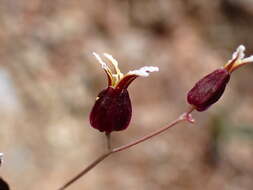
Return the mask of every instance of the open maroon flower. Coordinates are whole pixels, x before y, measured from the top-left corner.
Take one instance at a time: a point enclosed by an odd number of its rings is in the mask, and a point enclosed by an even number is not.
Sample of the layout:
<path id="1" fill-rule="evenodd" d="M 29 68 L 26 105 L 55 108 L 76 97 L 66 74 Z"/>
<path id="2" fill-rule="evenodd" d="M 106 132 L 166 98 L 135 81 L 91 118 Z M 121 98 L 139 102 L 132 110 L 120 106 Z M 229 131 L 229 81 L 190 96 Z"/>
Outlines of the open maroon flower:
<path id="1" fill-rule="evenodd" d="M 129 94 L 127 89 L 131 82 L 139 76 L 145 77 L 149 76 L 149 72 L 159 71 L 158 67 L 149 66 L 143 67 L 138 70 L 130 71 L 126 74 L 122 74 L 118 66 L 118 62 L 110 55 L 105 53 L 104 55 L 111 63 L 114 68 L 115 73 L 111 70 L 98 54 L 94 53 L 93 54 L 102 66 L 107 75 L 108 81 L 108 87 L 100 92 L 97 97 L 94 105 L 90 114 L 90 122 L 92 127 L 97 129 L 102 132 L 106 132 L 108 134 L 114 131 L 118 131 L 123 130 L 127 128 L 130 122 L 132 113 L 132 109 Z"/>
<path id="2" fill-rule="evenodd" d="M 235 70 L 241 66 L 253 61 L 253 56 L 252 56 L 245 58 L 244 52 L 246 48 L 242 45 L 240 45 L 234 53 L 233 52 L 232 58 L 223 68 L 219 69 L 218 69 L 207 75 L 197 82 L 193 88 L 188 92 L 187 99 L 188 103 L 192 105 L 195 109 L 199 111 L 203 111 L 210 107 L 213 104 L 219 100 L 223 93 L 230 78 L 231 73 Z"/>

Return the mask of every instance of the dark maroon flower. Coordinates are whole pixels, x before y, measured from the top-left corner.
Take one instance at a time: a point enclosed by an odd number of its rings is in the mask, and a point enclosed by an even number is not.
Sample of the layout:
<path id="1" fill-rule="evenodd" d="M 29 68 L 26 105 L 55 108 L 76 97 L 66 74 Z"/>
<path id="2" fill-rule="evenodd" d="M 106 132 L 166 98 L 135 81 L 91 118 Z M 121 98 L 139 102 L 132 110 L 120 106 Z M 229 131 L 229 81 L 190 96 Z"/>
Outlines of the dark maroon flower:
<path id="1" fill-rule="evenodd" d="M 98 54 L 94 53 L 93 54 L 97 59 L 102 66 L 106 73 L 108 78 L 108 87 L 100 92 L 96 99 L 95 103 L 90 114 L 90 122 L 92 127 L 97 129 L 102 132 L 106 132 L 108 134 L 114 131 L 118 131 L 126 129 L 130 123 L 132 112 L 131 102 L 127 88 L 131 82 L 139 76 L 147 77 L 150 72 L 159 71 L 158 67 L 143 67 L 138 70 L 131 71 L 124 75 L 119 71 L 118 63 L 112 56 L 108 54 L 103 54 L 111 63 L 115 71 L 115 75 L 112 71 L 107 65 L 101 58 Z"/>
<path id="2" fill-rule="evenodd" d="M 252 56 L 245 58 L 244 57 L 245 46 L 241 45 L 237 48 L 236 52 L 233 53 L 232 58 L 224 67 L 225 68 L 218 69 L 207 75 L 197 82 L 193 88 L 188 92 L 187 99 L 188 103 L 192 105 L 195 109 L 199 111 L 203 111 L 207 109 L 213 104 L 219 100 L 223 93 L 230 78 L 231 73 L 236 69 L 245 64 L 253 61 L 253 56 Z"/>
<path id="3" fill-rule="evenodd" d="M 0 177 L 0 190 L 9 190 L 9 186 L 7 182 Z"/>

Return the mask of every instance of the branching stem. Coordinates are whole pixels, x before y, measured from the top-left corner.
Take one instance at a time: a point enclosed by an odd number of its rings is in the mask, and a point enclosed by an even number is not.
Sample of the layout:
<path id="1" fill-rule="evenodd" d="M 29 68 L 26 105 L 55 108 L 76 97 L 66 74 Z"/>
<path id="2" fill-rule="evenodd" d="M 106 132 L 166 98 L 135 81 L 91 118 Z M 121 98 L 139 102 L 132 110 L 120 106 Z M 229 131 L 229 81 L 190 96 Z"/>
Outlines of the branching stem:
<path id="1" fill-rule="evenodd" d="M 75 182 L 87 173 L 106 158 L 112 154 L 115 153 L 125 150 L 129 148 L 145 141 L 164 132 L 165 131 L 170 128 L 181 122 L 186 121 L 193 123 L 194 121 L 191 115 L 191 112 L 195 110 L 194 109 L 192 106 L 188 111 L 179 116 L 176 120 L 172 121 L 171 123 L 166 126 L 159 129 L 147 135 L 125 145 L 112 149 L 111 148 L 110 139 L 110 135 L 106 134 L 107 138 L 107 143 L 108 151 L 102 155 L 83 170 L 80 173 L 70 180 L 60 188 L 57 190 L 63 190 Z"/>
<path id="2" fill-rule="evenodd" d="M 93 168 L 107 157 L 113 152 L 109 151 L 107 152 L 102 155 L 88 166 L 82 171 L 80 173 L 70 180 L 64 185 L 60 188 L 57 190 L 63 190 L 65 189 L 76 181 L 84 175 Z"/>

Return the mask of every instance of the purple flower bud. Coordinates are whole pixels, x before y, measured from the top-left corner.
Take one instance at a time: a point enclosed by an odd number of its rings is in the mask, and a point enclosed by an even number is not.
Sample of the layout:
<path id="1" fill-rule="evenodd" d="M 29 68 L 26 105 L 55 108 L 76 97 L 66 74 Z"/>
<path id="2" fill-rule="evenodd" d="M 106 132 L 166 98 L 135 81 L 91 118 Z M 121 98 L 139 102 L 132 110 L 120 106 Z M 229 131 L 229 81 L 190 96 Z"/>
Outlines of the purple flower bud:
<path id="1" fill-rule="evenodd" d="M 192 89 L 188 92 L 187 96 L 187 100 L 189 104 L 190 104 L 198 111 L 203 111 L 207 109 L 213 104 L 219 100 L 223 93 L 230 78 L 231 73 L 235 70 L 241 66 L 245 64 L 253 61 L 253 56 L 248 57 L 244 59 L 244 53 L 245 47 L 241 45 L 237 48 L 237 50 L 232 54 L 232 59 L 228 61 L 224 68 L 220 69 L 218 69 L 207 75 L 197 82 Z"/>
<path id="2" fill-rule="evenodd" d="M 150 72 L 158 71 L 158 67 L 142 67 L 141 69 L 128 72 L 125 76 L 119 70 L 117 61 L 109 54 L 104 54 L 106 58 L 110 60 L 110 61 L 114 67 L 116 74 L 113 74 L 112 70 L 109 68 L 105 62 L 103 62 L 99 55 L 95 53 L 93 53 L 99 62 L 102 66 L 106 73 L 108 78 L 108 87 L 100 92 L 98 96 L 90 114 L 90 122 L 92 127 L 97 129 L 102 132 L 110 133 L 113 131 L 118 131 L 123 130 L 127 128 L 130 122 L 132 113 L 132 109 L 131 102 L 127 88 L 131 82 L 139 76 L 147 77 Z"/>
<path id="3" fill-rule="evenodd" d="M 220 97 L 221 97 L 230 78 L 230 76 L 229 72 L 225 69 L 218 69 L 209 74 L 196 83 L 194 87 L 188 92 L 187 99 L 188 103 L 194 106 L 196 110 L 200 111 L 204 111 L 205 110 L 213 104 L 218 101 Z"/>

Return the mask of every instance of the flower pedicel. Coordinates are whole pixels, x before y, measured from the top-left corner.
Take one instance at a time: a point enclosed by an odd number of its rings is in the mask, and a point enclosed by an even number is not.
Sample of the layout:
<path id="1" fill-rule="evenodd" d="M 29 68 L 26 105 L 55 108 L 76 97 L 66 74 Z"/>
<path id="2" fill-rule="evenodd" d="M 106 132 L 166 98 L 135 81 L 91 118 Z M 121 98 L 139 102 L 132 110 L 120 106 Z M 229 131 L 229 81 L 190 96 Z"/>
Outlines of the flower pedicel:
<path id="1" fill-rule="evenodd" d="M 97 129 L 102 132 L 109 134 L 113 131 L 118 131 L 123 130 L 127 128 L 130 122 L 132 113 L 132 109 L 131 102 L 127 88 L 133 80 L 140 76 L 145 77 L 149 76 L 149 73 L 152 72 L 159 71 L 159 67 L 147 66 L 143 67 L 138 70 L 130 71 L 124 75 L 120 70 L 118 66 L 118 62 L 110 55 L 105 53 L 104 55 L 111 63 L 114 68 L 115 74 L 101 58 L 99 55 L 93 52 L 93 54 L 101 65 L 106 73 L 108 80 L 108 87 L 100 92 L 97 97 L 94 105 L 90 114 L 90 122 L 92 127 Z"/>
<path id="2" fill-rule="evenodd" d="M 233 52 L 232 58 L 223 68 L 219 69 L 218 69 L 207 75 L 197 82 L 193 88 L 189 91 L 187 95 L 187 99 L 188 103 L 192 105 L 197 111 L 203 111 L 207 109 L 213 104 L 219 100 L 223 93 L 230 78 L 231 73 L 235 70 L 241 66 L 250 62 L 253 62 L 253 56 L 252 56 L 245 58 L 245 53 L 244 55 L 245 47 L 241 44 L 234 53 Z"/>

